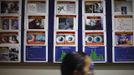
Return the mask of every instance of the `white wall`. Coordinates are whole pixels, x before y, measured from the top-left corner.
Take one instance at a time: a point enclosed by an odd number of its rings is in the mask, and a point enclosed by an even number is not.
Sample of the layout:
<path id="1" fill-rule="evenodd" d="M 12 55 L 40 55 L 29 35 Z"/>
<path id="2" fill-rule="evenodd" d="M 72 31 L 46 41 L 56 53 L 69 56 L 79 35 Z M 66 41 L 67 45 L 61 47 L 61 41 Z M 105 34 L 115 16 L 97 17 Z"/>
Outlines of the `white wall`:
<path id="1" fill-rule="evenodd" d="M 31 66 L 26 65 L 24 66 L 0 66 L 0 75 L 62 75 L 60 74 L 60 70 L 59 66 L 47 66 L 41 65 L 37 66 L 39 65 L 33 66 L 35 65 Z M 134 65 L 130 66 L 105 66 L 101 65 L 103 66 L 96 66 L 95 69 L 95 75 L 134 75 Z"/>

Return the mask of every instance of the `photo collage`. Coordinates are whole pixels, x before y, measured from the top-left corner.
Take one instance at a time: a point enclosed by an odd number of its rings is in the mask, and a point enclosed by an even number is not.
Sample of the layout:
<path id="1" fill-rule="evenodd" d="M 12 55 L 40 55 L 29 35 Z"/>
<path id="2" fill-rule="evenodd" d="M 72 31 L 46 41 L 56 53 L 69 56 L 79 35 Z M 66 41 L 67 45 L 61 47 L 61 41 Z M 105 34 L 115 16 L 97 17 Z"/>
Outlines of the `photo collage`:
<path id="1" fill-rule="evenodd" d="M 0 25 L 0 30 L 18 30 L 19 28 L 19 18 L 16 16 L 1 16 L 0 19 L 1 20 L 0 24 L 1 26 Z"/>
<path id="2" fill-rule="evenodd" d="M 134 62 L 134 0 L 110 0 L 110 2 L 106 0 L 0 0 L 0 63 L 20 63 L 50 63 L 61 63 L 64 57 L 67 53 L 76 52 L 83 52 L 89 55 L 93 61 L 93 63 L 129 63 Z"/>
<path id="3" fill-rule="evenodd" d="M 19 57 L 20 59 L 19 53 L 20 55 L 19 51 L 20 52 L 18 47 L 0 47 L 0 61 L 2 62 L 6 62 L 4 61 L 8 62 L 11 62 L 20 60 Z"/>

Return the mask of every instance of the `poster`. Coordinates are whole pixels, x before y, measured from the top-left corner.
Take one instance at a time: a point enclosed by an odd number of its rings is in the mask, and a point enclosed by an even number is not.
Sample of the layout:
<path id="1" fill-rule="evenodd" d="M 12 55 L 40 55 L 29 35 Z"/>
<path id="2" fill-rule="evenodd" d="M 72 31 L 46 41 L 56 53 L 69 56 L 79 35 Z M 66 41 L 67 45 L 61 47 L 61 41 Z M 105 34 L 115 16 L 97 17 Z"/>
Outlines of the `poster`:
<path id="1" fill-rule="evenodd" d="M 62 46 L 71 45 L 75 45 L 76 43 L 75 32 L 56 32 L 56 45 L 64 45 Z"/>
<path id="2" fill-rule="evenodd" d="M 32 1 L 28 1 L 27 6 L 28 13 L 46 13 L 46 1 L 42 1 L 44 0 L 40 1 L 35 0 L 37 1 L 34 0 Z"/>
<path id="3" fill-rule="evenodd" d="M 99 16 L 87 16 L 85 20 L 85 30 L 103 30 L 103 17 Z"/>
<path id="4" fill-rule="evenodd" d="M 58 15 L 56 16 L 57 18 L 57 26 L 58 30 L 74 30 L 75 28 L 75 20 L 76 16 L 74 15 Z"/>
<path id="5" fill-rule="evenodd" d="M 1 8 L 1 13 L 4 14 L 18 14 L 19 12 L 19 1 L 10 1 L 12 0 L 8 1 L 3 1 L 5 0 L 1 1 L 1 5 L 0 8 L 1 6 L 0 10 Z"/>
<path id="6" fill-rule="evenodd" d="M 56 46 L 55 48 L 54 61 L 55 62 L 61 62 L 64 57 L 67 53 L 74 52 L 76 52 L 76 47 L 74 46 Z"/>
<path id="7" fill-rule="evenodd" d="M 94 62 L 100 62 L 98 61 L 102 62 L 105 62 L 106 57 L 105 56 L 105 47 L 103 46 L 85 46 L 85 51 L 84 52 L 88 54 L 92 59 Z"/>
<path id="8" fill-rule="evenodd" d="M 103 8 L 104 10 L 103 6 L 103 2 L 101 0 L 99 1 L 89 0 L 91 1 L 85 1 L 85 13 L 103 13 Z"/>
<path id="9" fill-rule="evenodd" d="M 34 62 L 34 61 L 37 62 L 41 61 L 39 62 L 45 61 L 43 62 L 47 61 L 47 55 L 45 54 L 47 54 L 46 50 L 46 46 L 26 46 L 25 57 L 25 61 L 29 61 Z"/>
<path id="10" fill-rule="evenodd" d="M 45 29 L 45 23 L 46 25 L 45 20 L 45 16 L 28 16 L 28 29 Z"/>
<path id="11" fill-rule="evenodd" d="M 0 25 L 1 23 L 0 30 L 18 30 L 19 28 L 19 20 L 18 16 L 2 16 L 1 15 L 0 20 L 1 18 Z"/>
<path id="12" fill-rule="evenodd" d="M 115 25 L 113 26 L 115 26 L 115 30 L 133 30 L 133 16 L 128 16 L 118 15 L 120 16 L 116 16 L 114 17 L 115 21 Z"/>
<path id="13" fill-rule="evenodd" d="M 100 46 L 104 45 L 104 33 L 102 32 L 86 32 L 85 35 L 85 45 L 88 46 Z"/>
<path id="14" fill-rule="evenodd" d="M 0 34 L 0 42 L 1 46 L 3 44 L 19 44 L 19 36 L 18 32 L 0 32 L 1 36 Z"/>
<path id="15" fill-rule="evenodd" d="M 56 13 L 59 14 L 75 14 L 76 12 L 76 2 L 74 1 L 57 1 L 56 5 L 57 3 L 56 8 Z"/>
<path id="16" fill-rule="evenodd" d="M 11 62 L 15 61 L 19 61 L 20 59 L 19 54 L 20 52 L 18 47 L 0 47 L 0 62 L 6 62 L 11 61 Z"/>
<path id="17" fill-rule="evenodd" d="M 28 44 L 37 45 L 35 44 L 45 45 L 46 43 L 46 39 L 45 32 L 43 31 L 28 31 L 27 34 L 27 38 L 26 36 L 27 40 L 27 44 Z"/>
<path id="18" fill-rule="evenodd" d="M 118 46 L 132 46 L 133 44 L 133 32 L 116 32 L 115 35 L 115 45 Z"/>
<path id="19" fill-rule="evenodd" d="M 76 12 L 78 9 L 77 1 L 76 0 L 70 1 L 72 0 L 55 0 L 55 9 L 54 20 L 55 20 L 54 24 L 55 22 L 54 27 L 54 47 L 53 52 L 54 50 L 53 57 L 54 58 L 53 61 L 55 63 L 60 63 L 65 55 L 66 53 L 71 52 L 76 52 L 77 48 L 76 50 L 77 46 L 77 38 L 76 40 L 77 34 L 77 29 L 78 29 L 77 25 L 78 27 L 77 22 L 77 15 L 79 14 L 75 14 L 78 12 Z"/>
<path id="20" fill-rule="evenodd" d="M 48 60 L 48 29 L 47 31 L 48 27 L 48 6 L 49 6 L 47 1 L 49 0 L 25 0 L 25 24 L 24 22 L 25 26 L 24 30 L 25 34 L 24 32 L 25 37 L 24 40 L 25 40 L 24 45 L 24 62 L 29 62 L 27 63 L 36 62 L 47 62 Z"/>
<path id="21" fill-rule="evenodd" d="M 121 62 L 119 63 L 123 62 L 121 63 L 125 62 L 123 63 L 128 62 L 134 62 L 134 47 L 125 47 L 121 46 L 123 47 L 114 47 L 114 62 Z"/>

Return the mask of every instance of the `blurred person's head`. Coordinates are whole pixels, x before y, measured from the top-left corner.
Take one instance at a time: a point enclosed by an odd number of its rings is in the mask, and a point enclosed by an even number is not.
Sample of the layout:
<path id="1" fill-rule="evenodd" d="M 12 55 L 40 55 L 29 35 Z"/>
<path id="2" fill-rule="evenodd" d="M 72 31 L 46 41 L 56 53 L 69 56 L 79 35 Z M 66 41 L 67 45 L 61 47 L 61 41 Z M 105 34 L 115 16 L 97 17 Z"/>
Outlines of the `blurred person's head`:
<path id="1" fill-rule="evenodd" d="M 83 53 L 68 53 L 68 55 L 67 53 L 63 59 L 61 66 L 61 74 L 64 75 L 90 75 L 89 72 L 90 72 L 90 68 L 91 60 L 89 56 L 87 54 Z"/>

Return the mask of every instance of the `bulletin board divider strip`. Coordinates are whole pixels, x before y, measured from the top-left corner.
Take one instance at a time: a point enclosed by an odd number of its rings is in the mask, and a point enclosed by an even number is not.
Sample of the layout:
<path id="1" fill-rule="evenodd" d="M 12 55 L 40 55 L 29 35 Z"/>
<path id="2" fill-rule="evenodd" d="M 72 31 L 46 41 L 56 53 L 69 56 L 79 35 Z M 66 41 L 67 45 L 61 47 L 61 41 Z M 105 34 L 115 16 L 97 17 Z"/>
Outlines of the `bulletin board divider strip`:
<path id="1" fill-rule="evenodd" d="M 49 14 L 48 23 L 48 35 L 49 33 L 48 37 L 50 37 L 47 39 L 52 41 L 48 41 L 48 63 L 52 63 L 53 61 L 53 49 L 54 45 L 53 47 L 53 42 L 54 38 L 53 40 L 54 35 L 53 31 L 54 33 L 54 16 L 53 18 L 54 14 L 54 10 L 56 10 L 54 8 L 55 4 L 54 0 L 49 0 L 48 4 L 49 3 L 48 5 L 50 5 L 48 6 L 52 8 L 50 10 L 49 8 L 48 16 Z"/>
<path id="2" fill-rule="evenodd" d="M 82 25 L 82 0 L 79 0 L 78 3 L 79 7 L 78 5 L 78 17 L 79 15 L 78 20 L 78 34 L 79 32 L 78 36 L 78 40 L 79 38 L 78 43 L 78 52 L 82 52 L 83 50 L 82 51 L 83 47 L 83 43 L 82 45 L 83 41 L 82 34 L 83 36 L 82 28 L 83 30 Z"/>
<path id="3" fill-rule="evenodd" d="M 112 62 L 112 42 L 111 44 L 112 40 L 112 12 L 111 8 L 112 10 L 111 0 L 106 0 L 106 30 L 107 32 L 106 33 L 108 42 L 107 40 L 107 62 L 110 63 Z"/>

